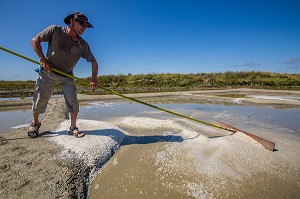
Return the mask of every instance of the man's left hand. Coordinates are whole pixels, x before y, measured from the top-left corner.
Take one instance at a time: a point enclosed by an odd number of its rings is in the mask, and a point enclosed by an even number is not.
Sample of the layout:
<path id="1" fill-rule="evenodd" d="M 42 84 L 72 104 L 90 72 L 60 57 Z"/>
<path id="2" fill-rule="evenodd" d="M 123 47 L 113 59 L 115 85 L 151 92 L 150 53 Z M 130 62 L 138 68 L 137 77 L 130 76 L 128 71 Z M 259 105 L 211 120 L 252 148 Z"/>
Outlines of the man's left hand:
<path id="1" fill-rule="evenodd" d="M 91 81 L 90 84 L 91 89 L 94 91 L 95 90 L 97 86 L 97 82 L 95 81 Z"/>

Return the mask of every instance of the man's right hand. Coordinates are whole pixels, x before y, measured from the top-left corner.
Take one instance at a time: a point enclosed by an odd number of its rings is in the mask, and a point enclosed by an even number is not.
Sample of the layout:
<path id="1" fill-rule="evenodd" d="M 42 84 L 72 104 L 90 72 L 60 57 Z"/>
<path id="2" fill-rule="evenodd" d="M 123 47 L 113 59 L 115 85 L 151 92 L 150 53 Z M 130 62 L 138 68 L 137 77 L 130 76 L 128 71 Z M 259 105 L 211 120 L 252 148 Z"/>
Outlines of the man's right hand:
<path id="1" fill-rule="evenodd" d="M 43 52 L 42 49 L 41 42 L 44 42 L 40 35 L 40 33 L 34 37 L 31 41 L 31 44 L 34 50 L 40 59 L 40 65 L 43 69 L 44 70 L 49 73 L 50 73 L 51 69 L 51 66 L 45 57 Z"/>
<path id="2" fill-rule="evenodd" d="M 49 73 L 50 73 L 51 69 L 51 65 L 49 63 L 46 58 L 42 58 L 41 60 L 40 58 L 40 65 L 43 69 L 44 70 Z"/>

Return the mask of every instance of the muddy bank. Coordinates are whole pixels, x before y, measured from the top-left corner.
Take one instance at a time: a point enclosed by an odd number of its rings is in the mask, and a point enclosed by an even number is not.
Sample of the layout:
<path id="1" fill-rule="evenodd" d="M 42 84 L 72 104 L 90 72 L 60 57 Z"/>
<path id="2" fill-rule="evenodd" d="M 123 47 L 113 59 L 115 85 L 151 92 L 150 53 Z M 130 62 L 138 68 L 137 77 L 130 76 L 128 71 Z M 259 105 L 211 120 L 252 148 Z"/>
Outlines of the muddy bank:
<path id="1" fill-rule="evenodd" d="M 40 130 L 41 136 L 35 139 L 30 139 L 27 135 L 27 128 L 22 128 L 6 134 L 2 134 L 0 138 L 0 151 L 1 155 L 0 164 L 0 183 L 1 185 L 0 198 L 86 198 L 86 188 L 84 181 L 88 172 L 81 165 L 81 160 L 75 158 L 70 162 L 62 161 L 59 157 L 62 148 L 55 144 L 46 140 L 47 135 L 56 129 L 58 124 L 66 119 L 65 107 L 63 103 L 59 103 L 55 102 L 50 105 L 51 106 L 45 115 L 42 121 L 42 126 Z"/>
<path id="2" fill-rule="evenodd" d="M 65 149 L 60 145 L 48 140 L 49 136 L 53 135 L 59 126 L 67 117 L 63 101 L 60 97 L 59 99 L 51 99 L 49 108 L 42 121 L 41 136 L 36 139 L 29 139 L 27 136 L 27 128 L 16 130 L 12 132 L 1 135 L 0 142 L 0 149 L 1 155 L 0 166 L 0 181 L 1 185 L 0 194 L 0 198 L 88 198 L 87 193 L 90 173 L 92 168 L 87 165 L 84 160 L 73 156 L 69 159 L 62 158 L 61 154 Z M 214 91 L 194 91 L 174 93 L 160 93 L 132 94 L 128 96 L 149 102 L 180 102 L 234 104 L 239 104 L 243 105 L 248 104 L 260 106 L 275 106 L 284 108 L 291 107 L 300 108 L 300 100 L 291 100 L 252 98 L 246 96 L 255 94 L 281 96 L 291 95 L 300 97 L 300 91 L 272 91 L 258 90 L 238 89 L 236 90 Z M 126 100 L 114 95 L 96 96 L 79 95 L 79 99 L 82 103 L 92 101 L 121 101 Z M 31 101 L 10 100 L 9 102 L 5 101 L 0 101 L 0 107 L 3 108 L 30 106 Z"/>
<path id="3" fill-rule="evenodd" d="M 73 136 L 68 135 L 68 130 L 70 123 L 63 100 L 57 99 L 50 101 L 50 107 L 44 116 L 41 122 L 40 134 L 39 138 L 31 139 L 27 137 L 27 128 L 22 128 L 0 136 L 0 151 L 1 155 L 0 164 L 0 181 L 1 185 L 0 198 L 88 198 L 88 186 L 94 174 L 118 149 L 125 134 L 121 130 L 114 126 L 103 122 L 78 120 L 78 125 L 84 130 L 86 135 L 84 138 L 78 139 Z"/>

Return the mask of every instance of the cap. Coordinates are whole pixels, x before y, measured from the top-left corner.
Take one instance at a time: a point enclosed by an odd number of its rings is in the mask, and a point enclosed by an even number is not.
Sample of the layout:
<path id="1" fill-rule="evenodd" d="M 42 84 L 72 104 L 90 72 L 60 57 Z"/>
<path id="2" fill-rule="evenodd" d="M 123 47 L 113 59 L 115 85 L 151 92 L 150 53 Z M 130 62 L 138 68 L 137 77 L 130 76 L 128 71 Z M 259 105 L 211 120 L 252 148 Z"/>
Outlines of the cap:
<path id="1" fill-rule="evenodd" d="M 77 12 L 73 12 L 64 19 L 65 24 L 69 25 L 71 23 L 70 20 L 71 19 L 73 19 L 81 23 L 83 23 L 89 28 L 93 28 L 93 24 L 92 26 L 88 21 L 88 19 L 83 13 Z"/>

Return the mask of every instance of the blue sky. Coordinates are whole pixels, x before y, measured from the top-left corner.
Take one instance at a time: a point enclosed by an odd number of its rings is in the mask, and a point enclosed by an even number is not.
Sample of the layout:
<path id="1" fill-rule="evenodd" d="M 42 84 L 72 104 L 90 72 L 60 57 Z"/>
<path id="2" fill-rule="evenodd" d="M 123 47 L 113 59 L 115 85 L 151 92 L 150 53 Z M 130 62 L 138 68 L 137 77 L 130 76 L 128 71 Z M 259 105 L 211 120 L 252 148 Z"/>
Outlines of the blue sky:
<path id="1" fill-rule="evenodd" d="M 49 1 L 31 0 L 0 0 L 0 16 L 1 20 L 0 37 L 0 45 L 11 50 L 37 60 L 37 56 L 32 49 L 30 42 L 33 37 L 49 25 L 58 25 L 65 26 L 63 19 L 73 11 L 80 11 L 86 14 L 95 28 L 89 29 L 84 33 L 83 37 L 89 44 L 99 64 L 99 75 L 116 74 L 179 73 L 197 73 L 235 71 L 263 71 L 283 73 L 300 73 L 300 0 L 294 0 L 241 0 L 237 1 L 229 0 L 101 0 L 53 0 Z M 0 80 L 35 80 L 37 75 L 34 71 L 37 65 L 0 50 Z M 80 60 L 75 69 L 75 75 L 79 77 L 91 76 L 91 66 L 84 60 Z M 43 46 L 46 53 L 46 45 Z"/>

